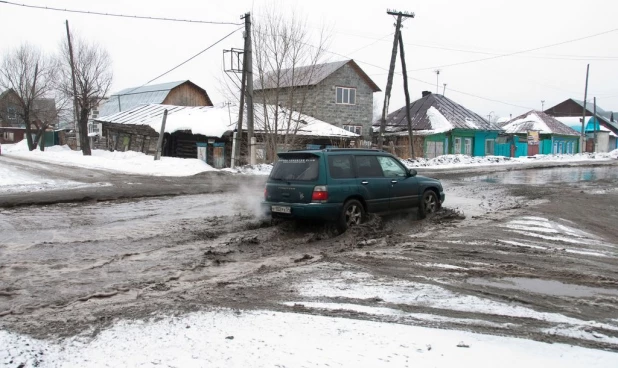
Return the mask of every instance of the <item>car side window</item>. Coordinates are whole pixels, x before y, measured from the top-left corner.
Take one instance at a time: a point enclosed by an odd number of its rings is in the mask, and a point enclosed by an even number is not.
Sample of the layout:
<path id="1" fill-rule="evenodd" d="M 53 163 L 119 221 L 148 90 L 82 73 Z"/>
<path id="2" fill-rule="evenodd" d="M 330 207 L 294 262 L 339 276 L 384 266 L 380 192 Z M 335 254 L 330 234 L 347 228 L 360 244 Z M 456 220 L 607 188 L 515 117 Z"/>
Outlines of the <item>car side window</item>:
<path id="1" fill-rule="evenodd" d="M 381 167 L 385 177 L 406 177 L 407 175 L 405 170 L 395 159 L 391 157 L 379 156 L 377 158 Z"/>
<path id="2" fill-rule="evenodd" d="M 359 178 L 376 177 L 384 177 L 381 167 L 376 157 L 377 156 L 355 156 L 356 166 L 356 170 Z"/>
<path id="3" fill-rule="evenodd" d="M 343 179 L 354 178 L 355 176 L 352 164 L 352 157 L 349 155 L 345 155 L 341 156 L 329 156 L 328 159 L 329 171 L 331 178 L 336 179 Z"/>

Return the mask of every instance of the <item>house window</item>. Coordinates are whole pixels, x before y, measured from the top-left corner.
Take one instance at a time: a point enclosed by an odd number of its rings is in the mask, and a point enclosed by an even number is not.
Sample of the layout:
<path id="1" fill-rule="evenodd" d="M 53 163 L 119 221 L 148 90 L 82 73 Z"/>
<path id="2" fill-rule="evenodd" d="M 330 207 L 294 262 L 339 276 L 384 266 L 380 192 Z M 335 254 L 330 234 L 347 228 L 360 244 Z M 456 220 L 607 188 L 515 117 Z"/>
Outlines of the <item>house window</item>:
<path id="1" fill-rule="evenodd" d="M 355 133 L 361 135 L 362 133 L 362 126 L 360 125 L 344 125 L 343 128 L 344 129 L 350 132 Z"/>
<path id="2" fill-rule="evenodd" d="M 16 111 L 14 107 L 8 107 L 7 110 L 7 118 L 10 120 L 15 120 L 16 118 Z"/>
<path id="3" fill-rule="evenodd" d="M 472 154 L 472 139 L 470 138 L 465 138 L 464 141 L 464 147 L 465 151 L 464 154 L 467 155 L 471 156 Z"/>
<path id="4" fill-rule="evenodd" d="M 461 152 L 461 138 L 456 137 L 455 139 L 454 137 L 454 154 L 460 154 Z"/>
<path id="5" fill-rule="evenodd" d="M 348 104 L 353 105 L 355 104 L 355 100 L 356 88 L 336 87 L 336 103 L 339 104 Z"/>
<path id="6" fill-rule="evenodd" d="M 488 156 L 493 156 L 494 154 L 494 140 L 492 140 L 488 139 L 487 141 L 486 139 L 485 151 L 485 155 Z"/>
<path id="7" fill-rule="evenodd" d="M 14 141 L 14 133 L 12 132 L 4 132 L 4 137 L 5 141 Z"/>

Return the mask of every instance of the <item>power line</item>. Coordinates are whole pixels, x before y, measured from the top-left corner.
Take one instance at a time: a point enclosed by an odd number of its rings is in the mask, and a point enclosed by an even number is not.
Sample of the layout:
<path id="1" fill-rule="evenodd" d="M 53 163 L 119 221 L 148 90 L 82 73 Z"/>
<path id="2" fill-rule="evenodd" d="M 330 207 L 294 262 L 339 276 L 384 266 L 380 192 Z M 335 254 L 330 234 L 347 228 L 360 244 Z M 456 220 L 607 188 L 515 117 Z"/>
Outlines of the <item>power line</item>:
<path id="1" fill-rule="evenodd" d="M 502 54 L 486 58 L 471 60 L 463 62 L 442 65 L 423 68 L 412 70 L 413 71 L 420 71 L 429 70 L 467 64 L 489 60 L 525 53 L 551 47 L 553 47 L 578 41 L 618 31 L 618 27 L 614 29 L 610 30 L 574 39 L 552 44 L 529 49 L 517 51 L 512 53 Z"/>
<path id="2" fill-rule="evenodd" d="M 140 88 L 145 86 L 154 81 L 175 70 L 185 64 L 207 51 L 216 45 L 240 30 L 244 29 L 244 26 L 231 32 L 206 48 L 177 65 L 167 71 L 163 73 L 143 84 L 121 95 L 126 95 Z M 115 96 L 120 96 L 119 94 Z"/>
<path id="3" fill-rule="evenodd" d="M 81 14 L 105 16 L 136 19 L 155 20 L 161 21 L 180 22 L 204 24 L 231 25 L 241 25 L 242 23 L 211 21 L 182 19 L 159 17 L 153 17 L 134 15 L 129 15 L 114 13 L 109 13 L 89 11 L 70 9 L 66 9 L 42 6 L 39 6 L 0 0 L 0 3 L 21 7 L 55 11 Z"/>

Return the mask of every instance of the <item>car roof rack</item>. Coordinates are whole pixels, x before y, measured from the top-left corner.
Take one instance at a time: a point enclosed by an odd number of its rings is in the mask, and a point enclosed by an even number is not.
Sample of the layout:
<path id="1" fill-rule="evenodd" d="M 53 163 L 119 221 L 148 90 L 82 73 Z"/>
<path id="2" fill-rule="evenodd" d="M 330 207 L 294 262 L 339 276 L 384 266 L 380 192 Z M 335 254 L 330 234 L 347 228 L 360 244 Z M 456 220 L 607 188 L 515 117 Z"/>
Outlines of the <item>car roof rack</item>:
<path id="1" fill-rule="evenodd" d="M 286 151 L 289 152 L 309 152 L 314 151 L 312 152 L 318 151 L 339 152 L 357 152 L 361 151 L 372 152 L 386 152 L 386 151 L 378 149 L 360 148 L 326 148 L 322 149 L 293 149 Z"/>

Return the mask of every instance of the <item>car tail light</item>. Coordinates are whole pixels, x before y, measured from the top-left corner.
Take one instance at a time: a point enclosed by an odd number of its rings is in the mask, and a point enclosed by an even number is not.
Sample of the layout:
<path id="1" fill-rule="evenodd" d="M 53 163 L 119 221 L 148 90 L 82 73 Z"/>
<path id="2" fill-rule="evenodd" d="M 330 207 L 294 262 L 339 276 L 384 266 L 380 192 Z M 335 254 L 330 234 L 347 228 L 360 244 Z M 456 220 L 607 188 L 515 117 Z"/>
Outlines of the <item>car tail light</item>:
<path id="1" fill-rule="evenodd" d="M 312 195 L 312 201 L 315 202 L 326 202 L 328 199 L 328 191 L 326 186 L 315 186 Z"/>
<path id="2" fill-rule="evenodd" d="M 268 199 L 268 194 L 266 186 L 264 189 L 264 198 L 265 200 Z"/>

